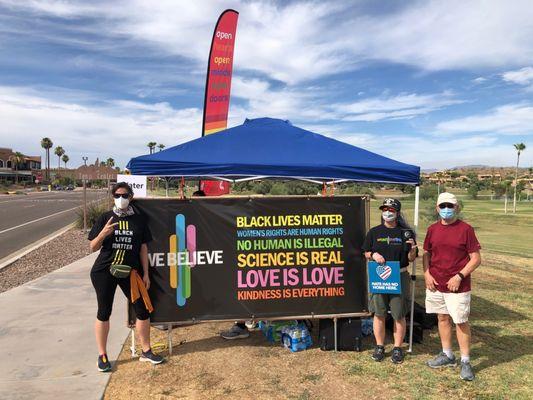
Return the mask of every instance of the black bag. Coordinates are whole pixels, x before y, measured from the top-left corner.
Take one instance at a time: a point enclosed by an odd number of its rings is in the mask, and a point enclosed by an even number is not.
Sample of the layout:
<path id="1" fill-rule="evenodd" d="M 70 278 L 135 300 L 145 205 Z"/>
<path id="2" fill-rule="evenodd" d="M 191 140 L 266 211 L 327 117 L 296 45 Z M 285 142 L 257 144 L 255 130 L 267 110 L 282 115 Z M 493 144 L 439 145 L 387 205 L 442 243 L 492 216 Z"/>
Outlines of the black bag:
<path id="1" fill-rule="evenodd" d="M 422 306 L 415 302 L 414 307 L 414 321 L 420 324 L 423 329 L 431 329 L 436 326 L 438 323 L 436 314 L 427 314 L 425 307 Z"/>
<path id="2" fill-rule="evenodd" d="M 423 328 L 419 323 L 415 322 L 414 321 L 413 328 L 413 342 L 416 343 L 422 343 L 423 341 Z M 409 343 L 410 328 L 410 324 L 408 323 L 407 322 L 406 330 L 406 334 L 404 338 L 404 343 Z"/>
<path id="3" fill-rule="evenodd" d="M 361 322 L 361 318 L 339 318 L 337 321 L 337 350 L 342 351 L 361 351 L 361 343 L 362 339 Z M 321 350 L 334 350 L 335 345 L 334 334 L 334 324 L 333 319 L 319 319 L 319 345 Z"/>
<path id="4" fill-rule="evenodd" d="M 430 329 L 430 330 L 438 324 L 437 319 L 437 314 L 430 314 L 426 313 L 426 310 L 424 306 L 422 306 L 415 302 L 414 305 L 414 322 L 415 322 L 421 325 L 422 329 Z M 409 324 L 410 318 L 410 312 L 406 315 L 406 319 Z"/>

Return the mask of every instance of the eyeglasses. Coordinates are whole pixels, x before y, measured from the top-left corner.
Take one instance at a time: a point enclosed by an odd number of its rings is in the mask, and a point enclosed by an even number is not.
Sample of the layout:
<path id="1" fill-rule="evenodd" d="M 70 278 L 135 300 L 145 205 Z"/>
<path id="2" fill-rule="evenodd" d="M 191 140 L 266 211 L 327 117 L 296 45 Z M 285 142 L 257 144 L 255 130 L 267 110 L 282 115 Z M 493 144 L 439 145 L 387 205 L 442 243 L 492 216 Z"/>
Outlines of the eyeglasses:
<path id="1" fill-rule="evenodd" d="M 437 206 L 441 209 L 448 208 L 452 209 L 453 207 L 454 209 L 454 204 L 450 203 L 442 203 Z"/>
<path id="2" fill-rule="evenodd" d="M 128 193 L 120 194 L 117 193 L 112 196 L 116 199 L 119 199 L 121 197 L 125 199 L 129 198 L 130 195 Z"/>
<path id="3" fill-rule="evenodd" d="M 397 212 L 397 210 L 391 207 L 382 207 L 381 210 L 384 211 Z"/>

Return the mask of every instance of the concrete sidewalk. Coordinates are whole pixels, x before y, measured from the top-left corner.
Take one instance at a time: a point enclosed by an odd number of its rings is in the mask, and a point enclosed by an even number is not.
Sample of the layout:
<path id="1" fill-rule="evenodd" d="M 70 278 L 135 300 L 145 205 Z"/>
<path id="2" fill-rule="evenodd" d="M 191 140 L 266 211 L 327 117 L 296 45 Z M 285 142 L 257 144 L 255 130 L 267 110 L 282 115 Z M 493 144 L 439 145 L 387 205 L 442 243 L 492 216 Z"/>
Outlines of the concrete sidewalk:
<path id="1" fill-rule="evenodd" d="M 93 328 L 97 308 L 95 294 L 88 274 L 98 253 L 94 253 L 88 256 L 38 279 L 0 294 L 0 347 L 1 351 L 0 372 L 0 399 L 101 399 L 111 374 L 98 372 L 96 365 L 98 354 L 94 337 Z M 112 362 L 116 359 L 130 331 L 125 327 L 126 315 L 126 300 L 121 291 L 117 289 L 111 323 L 111 330 L 108 342 L 108 354 Z"/>

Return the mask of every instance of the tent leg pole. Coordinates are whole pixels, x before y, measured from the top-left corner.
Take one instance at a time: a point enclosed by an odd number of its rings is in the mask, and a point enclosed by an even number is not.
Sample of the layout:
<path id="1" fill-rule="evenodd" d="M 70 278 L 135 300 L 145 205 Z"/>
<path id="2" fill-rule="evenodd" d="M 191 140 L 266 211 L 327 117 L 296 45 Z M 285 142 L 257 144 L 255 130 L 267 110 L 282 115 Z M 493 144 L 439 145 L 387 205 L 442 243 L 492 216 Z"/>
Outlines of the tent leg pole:
<path id="1" fill-rule="evenodd" d="M 172 356 L 172 346 L 173 348 L 172 339 L 172 325 L 170 322 L 167 327 L 167 334 L 169 354 L 169 357 Z"/>
<path id="2" fill-rule="evenodd" d="M 414 318 L 415 289 L 416 283 L 416 259 L 412 262 L 411 281 L 411 300 L 410 319 L 409 342 L 409 346 L 408 353 L 412 353 L 413 336 Z M 418 229 L 419 217 L 419 201 L 420 189 L 418 184 L 415 189 L 415 198 L 414 221 L 414 225 L 415 233 Z"/>
<path id="3" fill-rule="evenodd" d="M 336 352 L 338 351 L 338 347 L 337 328 L 337 317 L 335 317 L 333 318 L 334 326 L 334 351 Z"/>
<path id="4" fill-rule="evenodd" d="M 132 358 L 135 357 L 136 353 L 135 346 L 135 329 L 133 328 L 131 328 L 131 348 L 130 346 L 131 356 Z"/>

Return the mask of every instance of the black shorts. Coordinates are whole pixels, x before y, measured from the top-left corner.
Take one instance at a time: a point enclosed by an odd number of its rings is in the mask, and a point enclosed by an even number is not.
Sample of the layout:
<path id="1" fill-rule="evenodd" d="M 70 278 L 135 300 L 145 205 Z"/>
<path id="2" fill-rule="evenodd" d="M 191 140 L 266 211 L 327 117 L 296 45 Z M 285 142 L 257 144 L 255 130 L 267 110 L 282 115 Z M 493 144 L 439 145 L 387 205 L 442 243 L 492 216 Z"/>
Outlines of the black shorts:
<path id="1" fill-rule="evenodd" d="M 115 292 L 117 285 L 119 286 L 126 297 L 130 300 L 130 278 L 117 278 L 110 274 L 109 268 L 96 271 L 91 271 L 90 275 L 93 286 L 96 292 L 98 306 L 97 319 L 101 321 L 108 321 L 111 315 Z M 137 319 L 142 320 L 149 319 L 150 315 L 141 296 L 133 305 Z"/>

